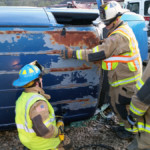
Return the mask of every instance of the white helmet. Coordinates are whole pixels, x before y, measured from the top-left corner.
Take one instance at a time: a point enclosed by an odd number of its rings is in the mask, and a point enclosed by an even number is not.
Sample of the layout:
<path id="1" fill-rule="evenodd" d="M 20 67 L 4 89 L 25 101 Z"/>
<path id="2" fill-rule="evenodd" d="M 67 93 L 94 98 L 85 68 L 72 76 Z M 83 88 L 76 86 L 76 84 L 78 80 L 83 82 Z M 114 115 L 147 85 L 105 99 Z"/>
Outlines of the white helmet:
<path id="1" fill-rule="evenodd" d="M 100 17 L 102 21 L 103 21 L 105 25 L 108 25 L 112 23 L 117 17 L 122 15 L 126 10 L 121 8 L 120 4 L 118 2 L 114 1 L 111 1 L 101 6 L 100 7 Z"/>

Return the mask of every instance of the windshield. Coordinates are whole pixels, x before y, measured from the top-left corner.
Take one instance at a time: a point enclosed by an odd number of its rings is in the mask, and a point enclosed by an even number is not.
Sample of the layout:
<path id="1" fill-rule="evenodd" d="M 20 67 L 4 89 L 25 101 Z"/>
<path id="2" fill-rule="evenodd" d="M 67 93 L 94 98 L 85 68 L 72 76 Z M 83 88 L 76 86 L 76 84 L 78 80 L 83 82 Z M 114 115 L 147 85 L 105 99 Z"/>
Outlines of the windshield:
<path id="1" fill-rule="evenodd" d="M 61 2 L 65 1 L 63 0 L 0 0 L 0 6 L 39 6 L 37 7 L 51 6 L 57 4 L 61 4 Z"/>
<path id="2" fill-rule="evenodd" d="M 128 9 L 131 11 L 139 14 L 139 2 L 134 2 L 136 3 L 128 3 L 127 8 Z"/>
<path id="3" fill-rule="evenodd" d="M 144 6 L 144 15 L 150 15 L 148 13 L 148 9 L 150 6 L 150 1 L 145 1 Z"/>

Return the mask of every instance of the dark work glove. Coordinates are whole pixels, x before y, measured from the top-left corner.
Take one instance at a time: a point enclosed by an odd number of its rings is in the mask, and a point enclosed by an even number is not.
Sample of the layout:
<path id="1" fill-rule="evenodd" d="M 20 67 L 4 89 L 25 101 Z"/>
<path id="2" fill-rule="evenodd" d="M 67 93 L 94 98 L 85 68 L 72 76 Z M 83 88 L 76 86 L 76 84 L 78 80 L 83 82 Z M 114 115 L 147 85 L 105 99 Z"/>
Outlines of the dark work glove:
<path id="1" fill-rule="evenodd" d="M 137 124 L 137 119 L 132 117 L 133 116 L 129 115 L 128 114 L 127 119 L 130 125 L 135 126 L 136 122 Z"/>
<path id="2" fill-rule="evenodd" d="M 67 46 L 65 50 L 61 50 L 61 54 L 60 55 L 63 59 L 67 59 L 72 58 L 73 52 L 74 51 L 70 48 L 68 47 Z"/>

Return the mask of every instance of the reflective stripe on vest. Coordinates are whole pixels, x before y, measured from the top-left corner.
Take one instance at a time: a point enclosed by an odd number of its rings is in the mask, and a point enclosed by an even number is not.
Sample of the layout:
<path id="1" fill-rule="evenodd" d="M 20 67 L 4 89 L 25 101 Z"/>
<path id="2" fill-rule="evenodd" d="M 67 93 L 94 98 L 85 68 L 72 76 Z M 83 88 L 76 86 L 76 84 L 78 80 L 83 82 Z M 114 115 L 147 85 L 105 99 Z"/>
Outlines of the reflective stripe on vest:
<path id="1" fill-rule="evenodd" d="M 139 57 L 141 55 L 137 54 L 136 55 L 129 57 L 131 56 L 122 56 L 124 55 L 110 57 L 104 60 L 106 62 L 114 62 L 112 61 L 117 62 L 115 61 L 119 62 L 123 62 L 126 63 L 135 59 Z"/>
<path id="2" fill-rule="evenodd" d="M 131 33 L 134 33 L 129 31 L 131 30 L 128 26 L 124 25 L 122 26 L 121 26 L 109 35 L 109 36 L 113 34 L 119 33 L 126 37 L 129 41 L 129 45 L 131 52 L 129 52 L 125 54 L 123 54 L 116 56 L 115 55 L 106 59 L 102 61 L 102 68 L 105 70 L 114 70 L 117 66 L 118 64 L 116 63 L 120 62 L 124 63 L 128 63 L 129 68 L 131 71 L 135 71 L 140 68 L 140 62 L 139 58 L 140 58 L 138 46 L 138 43 L 136 42 L 134 34 Z M 134 65 L 134 70 L 133 68 Z"/>
<path id="3" fill-rule="evenodd" d="M 33 129 L 29 129 L 28 127 L 27 118 L 27 109 L 31 101 L 35 98 L 45 98 L 41 95 L 36 95 L 38 94 L 31 96 L 28 100 L 25 107 L 25 126 L 21 124 L 17 124 L 17 128 L 19 129 L 23 129 L 27 132 L 30 133 L 34 133 L 34 130 Z M 49 119 L 49 118 L 45 121 L 44 122 L 45 126 L 47 126 L 52 122 L 55 120 L 55 114 L 52 114 L 52 115 L 54 118 Z"/>
<path id="4" fill-rule="evenodd" d="M 130 111 L 132 112 L 138 116 L 143 116 L 146 111 L 147 110 L 142 110 L 138 108 L 135 107 L 131 101 L 130 106 Z"/>
<path id="5" fill-rule="evenodd" d="M 47 126 L 51 125 L 49 124 L 55 120 L 55 119 L 55 115 L 53 113 L 52 115 L 54 118 L 50 118 L 50 120 L 48 117 L 48 119 L 44 121 L 45 126 L 49 127 Z"/>
<path id="6" fill-rule="evenodd" d="M 139 91 L 141 88 L 144 84 L 145 83 L 141 80 L 143 79 L 141 79 L 137 82 L 136 87 Z"/>
<path id="7" fill-rule="evenodd" d="M 117 30 L 116 28 L 117 32 L 120 32 L 129 39 L 130 43 L 129 42 L 129 46 L 133 53 L 136 53 L 136 51 L 138 48 L 138 44 L 136 40 L 134 39 L 136 39 L 134 34 L 131 35 L 133 36 L 129 37 L 129 34 L 130 36 L 132 32 L 133 33 L 132 29 L 130 28 L 128 27 L 130 26 L 124 25 L 120 26 Z"/>
<path id="8" fill-rule="evenodd" d="M 141 75 L 139 74 L 136 76 L 135 76 L 121 80 L 116 81 L 112 83 L 109 82 L 109 83 L 112 87 L 116 87 L 120 85 L 131 83 L 136 81 L 140 79 Z"/>
<path id="9" fill-rule="evenodd" d="M 21 124 L 16 124 L 18 129 L 22 129 L 29 133 L 34 133 L 34 130 L 33 129 L 29 129 L 29 128 Z"/>

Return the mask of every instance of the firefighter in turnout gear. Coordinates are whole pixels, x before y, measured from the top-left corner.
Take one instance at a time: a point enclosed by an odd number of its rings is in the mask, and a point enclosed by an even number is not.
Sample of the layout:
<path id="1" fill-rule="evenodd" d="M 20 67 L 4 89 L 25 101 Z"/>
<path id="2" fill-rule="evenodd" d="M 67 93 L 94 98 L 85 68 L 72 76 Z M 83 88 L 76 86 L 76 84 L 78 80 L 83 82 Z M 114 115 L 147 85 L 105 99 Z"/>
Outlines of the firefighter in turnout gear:
<path id="1" fill-rule="evenodd" d="M 144 71 L 142 78 L 137 82 L 136 87 L 136 91 L 132 98 L 130 105 L 130 114 L 127 118 L 129 122 L 133 127 L 134 130 L 140 134 L 138 134 L 136 135 L 136 139 L 126 148 L 129 150 L 150 150 L 150 60 L 145 70 Z"/>
<path id="2" fill-rule="evenodd" d="M 20 70 L 19 74 L 19 78 L 13 82 L 13 86 L 17 87 L 21 87 L 25 88 L 21 95 L 16 102 L 16 110 L 15 108 L 16 113 L 15 120 L 19 136 L 19 138 L 22 144 L 27 148 L 33 150 L 63 150 L 67 149 L 63 145 L 61 139 L 64 140 L 64 138 L 60 139 L 59 134 L 63 135 L 62 134 L 60 130 L 60 128 L 64 128 L 64 125 L 61 121 L 61 124 L 56 122 L 56 120 L 54 110 L 50 103 L 49 104 L 48 99 L 50 99 L 50 95 L 46 94 L 42 88 L 43 87 L 42 82 L 42 70 L 39 64 L 36 61 L 26 65 Z M 68 143 L 67 147 L 70 144 Z"/>
<path id="3" fill-rule="evenodd" d="M 128 111 L 131 98 L 134 93 L 134 89 L 137 82 L 140 78 L 142 74 L 142 68 L 141 57 L 139 51 L 138 44 L 134 34 L 131 28 L 127 24 L 120 20 L 121 15 L 127 10 L 122 9 L 119 3 L 115 1 L 110 1 L 100 7 L 100 17 L 106 26 L 106 28 L 108 31 L 108 35 L 106 39 L 104 39 L 103 43 L 91 49 L 85 49 L 73 50 L 67 46 L 66 50 L 62 50 L 61 57 L 65 59 L 72 58 L 80 60 L 85 60 L 89 62 L 102 61 L 102 69 L 107 70 L 108 72 L 108 79 L 110 86 L 110 90 L 109 95 L 110 99 L 110 103 L 113 109 L 119 120 L 120 126 L 113 129 L 117 134 L 120 138 L 126 139 L 132 137 L 132 130 L 127 120 Z"/>

